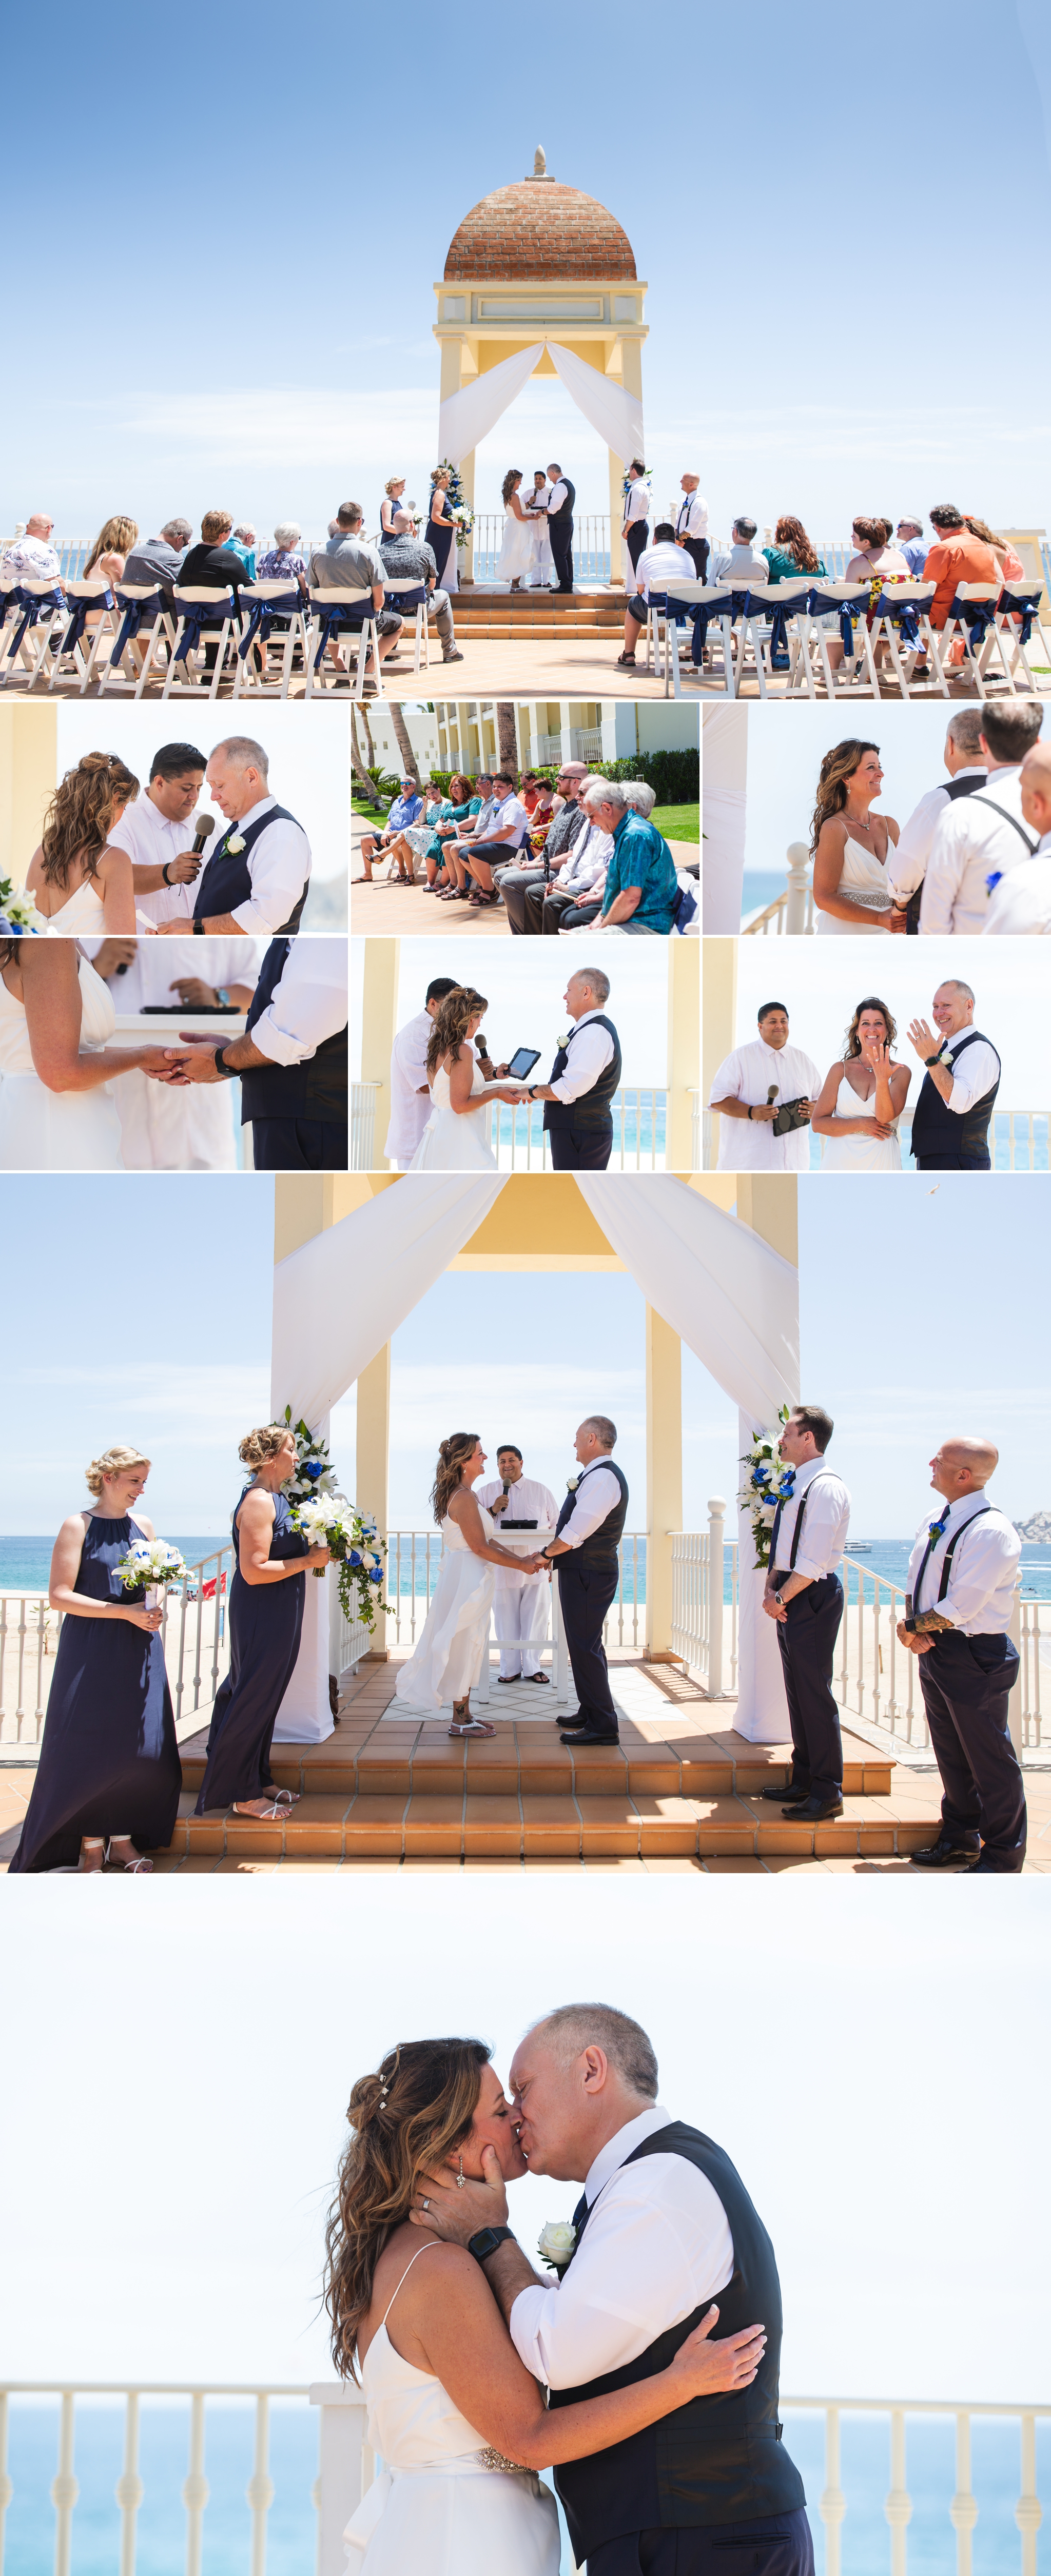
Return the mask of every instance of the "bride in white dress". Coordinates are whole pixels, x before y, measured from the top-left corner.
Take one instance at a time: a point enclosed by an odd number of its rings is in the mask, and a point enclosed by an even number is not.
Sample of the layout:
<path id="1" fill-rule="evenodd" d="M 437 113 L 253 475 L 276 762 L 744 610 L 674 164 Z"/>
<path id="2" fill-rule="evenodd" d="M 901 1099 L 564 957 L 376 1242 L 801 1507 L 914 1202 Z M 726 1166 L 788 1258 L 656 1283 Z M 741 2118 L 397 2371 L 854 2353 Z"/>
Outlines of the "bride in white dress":
<path id="1" fill-rule="evenodd" d="M 519 2360 L 482 2266 L 464 2247 L 442 2241 L 427 2227 L 428 2174 L 448 2183 L 488 2178 L 513 2182 L 527 2172 L 509 2104 L 483 2042 L 454 2038 L 404 2042 L 352 2088 L 348 2116 L 352 2136 L 343 2154 L 329 2226 L 326 2290 L 335 2365 L 342 2377 L 361 2374 L 370 2445 L 382 2466 L 344 2532 L 350 2576 L 559 2576 L 560 2540 L 556 2502 L 539 2470 L 600 2452 L 705 2394 L 751 2385 L 762 2351 L 761 2328 L 712 2342 L 713 2309 L 685 2341 L 667 2369 L 630 2387 L 548 2412 L 536 2382 Z"/>
<path id="2" fill-rule="evenodd" d="M 138 793 L 139 781 L 116 755 L 89 752 L 64 776 L 47 809 L 42 837 L 27 869 L 26 886 L 52 934 L 74 938 L 124 935 L 155 929 L 153 923 L 137 921 L 131 860 L 126 852 L 108 844 L 108 833 Z"/>
<path id="3" fill-rule="evenodd" d="M 117 1076 L 134 1069 L 169 1075 L 170 1068 L 162 1046 L 117 1049 L 107 1046 L 115 1031 L 115 1014 L 108 986 L 80 954 L 74 940 L 25 937 L 0 940 L 0 1170 L 121 1171 L 120 1118 L 109 1087 Z"/>
<path id="4" fill-rule="evenodd" d="M 531 554 L 529 588 L 546 588 L 551 585 L 554 574 L 554 563 L 548 530 L 546 503 L 552 487 L 545 473 L 539 469 L 535 472 L 533 492 L 525 495 L 526 508 L 536 511 L 531 520 Z"/>
<path id="5" fill-rule="evenodd" d="M 886 877 L 887 846 L 898 843 L 898 826 L 895 819 L 868 811 L 881 792 L 884 777 L 876 745 L 853 739 L 837 744 L 822 761 L 811 835 L 813 858 L 813 901 L 817 912 L 816 935 L 859 935 L 906 931 L 906 911 L 894 907 Z"/>
<path id="6" fill-rule="evenodd" d="M 891 1050 L 896 1038 L 896 1024 L 887 1006 L 877 997 L 868 997 L 857 1006 L 847 1033 L 844 1056 L 832 1065 L 811 1116 L 812 1130 L 827 1140 L 822 1157 L 822 1171 L 901 1171 L 902 1165 L 898 1126 L 906 1101 L 911 1079 L 910 1068 L 893 1062 Z"/>
<path id="7" fill-rule="evenodd" d="M 426 1060 L 432 1103 L 430 1116 L 408 1170 L 417 1171 L 497 1170 L 497 1161 L 485 1139 L 485 1115 L 488 1105 L 499 1100 L 518 1105 L 528 1096 L 521 1085 L 487 1083 L 480 1074 L 471 1043 L 488 1006 L 485 998 L 469 987 L 457 987 L 443 999 L 435 1015 Z"/>
<path id="8" fill-rule="evenodd" d="M 431 1502 L 444 1547 L 435 1589 L 415 1651 L 396 1679 L 395 1696 L 399 1712 L 435 1718 L 451 1700 L 453 1713 L 449 1736 L 494 1736 L 493 1725 L 470 1715 L 470 1689 L 478 1681 L 487 1644 L 497 1565 L 532 1574 L 542 1570 L 541 1556 L 516 1554 L 499 1544 L 493 1519 L 470 1491 L 484 1471 L 486 1460 L 477 1434 L 456 1434 L 441 1443 Z"/>
<path id="9" fill-rule="evenodd" d="M 512 589 L 518 589 L 523 576 L 530 572 L 533 562 L 533 538 L 536 522 L 523 506 L 518 492 L 523 479 L 521 471 L 511 470 L 505 476 L 502 488 L 502 500 L 505 513 L 505 524 L 502 548 L 497 561 L 495 576 L 498 582 L 508 581 Z"/>

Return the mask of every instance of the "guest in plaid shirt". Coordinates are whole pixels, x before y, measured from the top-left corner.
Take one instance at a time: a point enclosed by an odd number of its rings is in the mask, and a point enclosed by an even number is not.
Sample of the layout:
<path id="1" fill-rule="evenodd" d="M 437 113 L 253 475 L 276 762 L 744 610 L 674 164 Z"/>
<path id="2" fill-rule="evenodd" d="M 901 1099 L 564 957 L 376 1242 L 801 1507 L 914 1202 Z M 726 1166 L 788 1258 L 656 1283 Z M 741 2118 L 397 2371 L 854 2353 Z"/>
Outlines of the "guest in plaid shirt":
<path id="1" fill-rule="evenodd" d="M 306 597 L 308 589 L 306 560 L 298 550 L 302 532 L 297 523 L 279 523 L 274 530 L 274 546 L 263 554 L 258 560 L 256 577 L 260 580 L 287 579 L 290 586 L 297 586 L 302 596 Z"/>

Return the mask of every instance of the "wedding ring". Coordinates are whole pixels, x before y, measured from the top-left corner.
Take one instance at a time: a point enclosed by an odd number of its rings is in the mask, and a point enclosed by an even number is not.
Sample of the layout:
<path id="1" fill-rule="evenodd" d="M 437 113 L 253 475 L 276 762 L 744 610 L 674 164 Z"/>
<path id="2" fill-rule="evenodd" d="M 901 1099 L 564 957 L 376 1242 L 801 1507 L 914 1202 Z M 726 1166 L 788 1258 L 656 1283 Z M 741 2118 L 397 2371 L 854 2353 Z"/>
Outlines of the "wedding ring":
<path id="1" fill-rule="evenodd" d="M 422 2209 L 425 2213 L 429 2211 L 430 2204 L 429 2199 L 425 2197 L 422 2199 L 421 2204 Z"/>

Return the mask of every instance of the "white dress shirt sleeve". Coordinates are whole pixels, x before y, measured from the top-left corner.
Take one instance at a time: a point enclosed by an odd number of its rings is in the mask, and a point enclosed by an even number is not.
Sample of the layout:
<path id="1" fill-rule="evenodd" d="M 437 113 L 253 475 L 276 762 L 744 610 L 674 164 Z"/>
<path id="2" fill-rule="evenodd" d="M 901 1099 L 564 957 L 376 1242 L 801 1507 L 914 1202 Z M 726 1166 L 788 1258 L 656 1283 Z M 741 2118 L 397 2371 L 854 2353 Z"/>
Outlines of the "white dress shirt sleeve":
<path id="1" fill-rule="evenodd" d="M 975 1515 L 974 1526 L 967 1522 L 954 1554 L 946 1598 L 937 1600 L 944 1546 L 930 1560 L 923 1584 L 920 1608 L 925 1610 L 936 1606 L 954 1627 L 975 1634 L 1007 1630 L 1016 1572 L 1021 1553 L 1021 1540 L 1011 1526 L 996 1513 Z M 997 1593 L 1001 1598 L 992 1614 Z"/>
<path id="2" fill-rule="evenodd" d="M 793 1571 L 817 1582 L 838 1563 L 845 1542 L 849 1520 L 849 1506 L 844 1489 L 837 1479 L 827 1477 L 814 1480 L 808 1492 L 802 1532 Z M 791 1549 L 791 1534 L 783 1529 L 779 1539 L 779 1557 L 786 1563 L 785 1548 Z"/>
<path id="3" fill-rule="evenodd" d="M 559 2285 L 524 2289 L 512 2304 L 510 2335 L 527 2370 L 551 2388 L 576 2388 L 632 2361 L 658 2337 L 724 2288 L 733 2271 L 733 2242 L 723 2205 L 705 2177 L 680 2157 L 655 2155 L 637 2166 L 625 2166 L 601 2192 L 575 2259 Z"/>
<path id="4" fill-rule="evenodd" d="M 900 901 L 912 895 L 923 881 L 935 829 L 942 816 L 951 809 L 943 787 L 937 786 L 924 794 L 902 829 L 896 846 L 889 842 L 886 861 L 886 878 L 893 895 Z"/>
<path id="5" fill-rule="evenodd" d="M 290 1066 L 311 1057 L 322 1043 L 346 1026 L 348 1017 L 346 941 L 313 937 L 294 940 L 273 997 L 250 1033 L 259 1052 L 274 1062 Z"/>
<path id="6" fill-rule="evenodd" d="M 563 1526 L 560 1536 L 569 1548 L 579 1546 L 596 1530 L 620 1501 L 620 1488 L 617 1478 L 607 1469 L 597 1468 L 588 1472 L 579 1489 L 573 1512 Z"/>
<path id="7" fill-rule="evenodd" d="M 248 852 L 248 867 L 253 890 L 249 900 L 232 908 L 232 916 L 244 932 L 270 938 L 288 921 L 310 875 L 311 859 L 310 845 L 301 826 L 294 822 L 280 819 L 268 824 Z"/>
<path id="8" fill-rule="evenodd" d="M 946 1104 L 954 1114 L 964 1115 L 975 1101 L 983 1098 L 999 1079 L 999 1067 L 994 1049 L 982 1040 L 968 1047 L 959 1058 L 959 1074 L 954 1070 L 952 1088 Z"/>
<path id="9" fill-rule="evenodd" d="M 1051 936 L 1051 857 L 1042 849 L 1026 866 L 1012 869 L 994 889 L 982 935 L 1026 935 Z"/>
<path id="10" fill-rule="evenodd" d="M 954 901 L 959 889 L 963 872 L 963 855 L 966 843 L 966 810 L 969 799 L 949 804 L 936 823 L 931 840 L 924 877 L 920 919 L 921 936 L 951 933 Z"/>
<path id="11" fill-rule="evenodd" d="M 567 497 L 567 489 L 564 481 L 560 479 L 551 488 L 547 498 L 547 508 L 549 512 L 557 513 L 564 503 Z"/>
<path id="12" fill-rule="evenodd" d="M 572 1043 L 566 1072 L 550 1086 L 556 1098 L 567 1105 L 590 1091 L 613 1056 L 613 1043 L 607 1031 L 592 1023 L 580 1028 Z"/>
<path id="13" fill-rule="evenodd" d="M 709 1106 L 713 1108 L 717 1101 L 729 1098 L 745 1100 L 745 1070 L 743 1050 L 734 1050 L 719 1067 L 712 1081 Z"/>

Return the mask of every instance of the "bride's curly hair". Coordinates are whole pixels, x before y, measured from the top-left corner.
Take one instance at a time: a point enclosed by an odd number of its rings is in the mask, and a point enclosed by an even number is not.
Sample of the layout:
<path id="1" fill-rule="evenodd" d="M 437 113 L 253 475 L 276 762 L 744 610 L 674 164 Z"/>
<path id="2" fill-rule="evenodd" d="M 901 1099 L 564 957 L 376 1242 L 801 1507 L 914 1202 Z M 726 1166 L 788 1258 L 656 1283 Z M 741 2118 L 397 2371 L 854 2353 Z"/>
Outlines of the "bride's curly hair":
<path id="1" fill-rule="evenodd" d="M 434 1018 L 426 1059 L 427 1075 L 433 1074 L 447 1053 L 457 1062 L 471 1017 L 488 1009 L 488 1000 L 473 988 L 456 986 L 442 998 Z"/>
<path id="2" fill-rule="evenodd" d="M 880 750 L 875 742 L 851 738 L 836 745 L 824 756 L 820 769 L 816 803 L 812 817 L 810 847 L 811 855 L 815 854 L 821 830 L 825 822 L 843 811 L 847 801 L 850 782 L 866 752 Z"/>
<path id="3" fill-rule="evenodd" d="M 878 1011 L 884 1020 L 887 1047 L 893 1048 L 897 1037 L 896 1023 L 888 1007 L 881 998 L 874 996 L 863 997 L 856 1007 L 844 1039 L 844 1061 L 859 1057 L 861 1051 L 858 1029 L 861 1015 L 867 1010 Z"/>
<path id="4" fill-rule="evenodd" d="M 491 2060 L 492 2050 L 480 2040 L 452 2037 L 402 2043 L 387 2053 L 378 2071 L 357 2079 L 352 2088 L 347 2116 L 352 2134 L 341 2159 L 326 2231 L 324 2303 L 330 2317 L 333 2361 L 341 2378 L 358 2376 L 356 2354 L 358 2330 L 371 2303 L 376 2265 L 393 2230 L 407 2219 L 420 2176 L 439 2167 L 464 2142 L 476 2113 L 483 2070 Z"/>
<path id="5" fill-rule="evenodd" d="M 436 1525 L 440 1527 L 447 1512 L 450 1498 L 460 1487 L 464 1465 L 477 1447 L 479 1438 L 478 1433 L 459 1433 L 441 1442 L 431 1500 Z"/>
<path id="6" fill-rule="evenodd" d="M 45 882 L 67 887 L 71 862 L 78 857 L 89 879 L 97 875 L 97 862 L 107 842 L 116 812 L 138 797 L 140 782 L 118 755 L 94 752 L 85 754 L 76 767 L 66 773 L 47 807 L 41 840 L 42 874 Z"/>
<path id="7" fill-rule="evenodd" d="M 502 502 L 505 510 L 514 491 L 524 478 L 520 469 L 510 469 L 505 475 L 501 489 Z"/>

